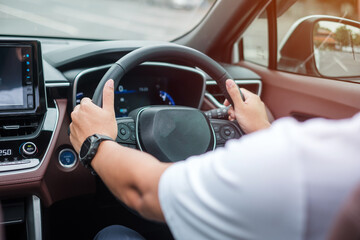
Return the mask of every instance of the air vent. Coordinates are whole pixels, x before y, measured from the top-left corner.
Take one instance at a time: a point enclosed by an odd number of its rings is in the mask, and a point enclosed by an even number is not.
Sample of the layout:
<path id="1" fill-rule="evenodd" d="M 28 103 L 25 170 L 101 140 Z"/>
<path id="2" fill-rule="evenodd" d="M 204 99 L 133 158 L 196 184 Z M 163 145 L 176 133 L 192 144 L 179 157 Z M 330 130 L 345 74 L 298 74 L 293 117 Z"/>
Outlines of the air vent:
<path id="1" fill-rule="evenodd" d="M 235 81 L 240 88 L 245 88 L 250 91 L 260 96 L 261 92 L 262 85 L 260 80 L 237 80 Z M 206 83 L 206 88 L 207 92 L 211 94 L 219 103 L 223 103 L 225 99 L 225 98 L 220 89 L 214 80 L 208 80 Z"/>
<path id="2" fill-rule="evenodd" d="M 207 85 L 206 88 L 207 92 L 211 94 L 219 103 L 223 103 L 225 99 L 225 98 L 219 87 L 216 85 Z"/>
<path id="3" fill-rule="evenodd" d="M 42 117 L 40 116 L 33 116 L 29 117 L 22 117 L 12 118 L 0 119 L 0 137 L 9 137 L 26 136 L 34 133 L 38 128 L 40 124 Z"/>

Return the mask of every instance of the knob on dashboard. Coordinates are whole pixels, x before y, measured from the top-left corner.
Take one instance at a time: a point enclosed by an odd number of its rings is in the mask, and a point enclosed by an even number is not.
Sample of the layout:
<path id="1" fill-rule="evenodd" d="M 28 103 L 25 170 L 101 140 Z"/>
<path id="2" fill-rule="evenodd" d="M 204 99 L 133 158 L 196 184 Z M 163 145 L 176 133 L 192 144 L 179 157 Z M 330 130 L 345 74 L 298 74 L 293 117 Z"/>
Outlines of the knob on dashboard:
<path id="1" fill-rule="evenodd" d="M 37 146 L 32 142 L 27 142 L 23 144 L 22 143 L 21 149 L 21 153 L 25 156 L 33 156 L 37 151 Z"/>

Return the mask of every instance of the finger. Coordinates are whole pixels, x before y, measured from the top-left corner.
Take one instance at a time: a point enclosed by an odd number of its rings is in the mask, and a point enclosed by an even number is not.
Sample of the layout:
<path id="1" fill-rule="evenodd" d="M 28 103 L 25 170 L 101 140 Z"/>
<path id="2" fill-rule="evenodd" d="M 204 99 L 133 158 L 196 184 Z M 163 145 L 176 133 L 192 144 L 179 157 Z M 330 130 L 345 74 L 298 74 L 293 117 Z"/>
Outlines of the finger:
<path id="1" fill-rule="evenodd" d="M 73 110 L 73 112 L 75 112 L 79 111 L 80 105 L 81 104 L 79 104 L 75 106 Z"/>
<path id="2" fill-rule="evenodd" d="M 74 128 L 74 124 L 72 121 L 69 126 L 69 129 L 70 135 L 74 135 L 75 131 Z"/>
<path id="3" fill-rule="evenodd" d="M 236 119 L 235 112 L 232 108 L 228 113 L 229 116 L 228 117 L 230 121 L 232 121 Z"/>
<path id="4" fill-rule="evenodd" d="M 105 111 L 109 111 L 113 112 L 114 110 L 114 81 L 111 79 L 106 82 L 106 83 L 103 90 L 103 109 L 107 110 Z"/>
<path id="5" fill-rule="evenodd" d="M 242 97 L 241 99 L 240 91 L 237 85 L 233 80 L 229 79 L 227 80 L 226 81 L 226 87 L 229 94 L 231 98 L 235 105 L 238 104 L 242 104 L 243 102 Z"/>
<path id="6" fill-rule="evenodd" d="M 228 114 L 231 118 L 235 118 L 235 112 L 233 108 L 230 108 L 228 112 Z"/>
<path id="7" fill-rule="evenodd" d="M 255 95 L 257 95 L 248 90 L 244 88 L 241 88 L 241 92 L 242 92 L 245 98 L 245 100 L 246 100 L 251 97 Z"/>
<path id="8" fill-rule="evenodd" d="M 77 104 L 71 113 L 70 117 L 73 122 L 76 117 L 77 112 L 78 113 L 80 106 L 80 104 L 78 104 L 78 106 Z"/>
<path id="9" fill-rule="evenodd" d="M 89 98 L 87 97 L 83 97 L 85 98 L 82 98 L 81 102 L 80 100 L 80 105 L 81 105 L 88 103 L 93 101 Z"/>
<path id="10" fill-rule="evenodd" d="M 93 104 L 91 99 L 87 97 L 84 97 L 80 102 L 80 104 L 76 106 L 80 106 L 80 108 L 86 109 L 87 107 Z"/>
<path id="11" fill-rule="evenodd" d="M 230 103 L 226 98 L 223 104 L 223 105 L 228 106 L 230 105 Z"/>

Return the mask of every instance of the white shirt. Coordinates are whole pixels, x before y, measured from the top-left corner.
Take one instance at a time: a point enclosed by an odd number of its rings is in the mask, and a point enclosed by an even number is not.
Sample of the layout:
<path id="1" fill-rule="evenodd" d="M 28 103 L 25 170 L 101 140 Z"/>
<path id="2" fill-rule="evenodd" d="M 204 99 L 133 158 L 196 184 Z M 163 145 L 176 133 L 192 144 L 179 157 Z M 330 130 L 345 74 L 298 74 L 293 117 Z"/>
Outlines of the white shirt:
<path id="1" fill-rule="evenodd" d="M 191 157 L 185 161 L 175 163 L 164 172 L 159 182 L 159 200 L 167 223 L 176 240 L 222 239 L 286 240 L 315 239 L 325 239 L 331 226 L 332 222 L 342 203 L 351 190 L 360 180 L 360 113 L 348 120 L 329 120 L 317 119 L 301 123 L 289 118 L 276 121 L 270 129 L 247 135 L 238 140 L 231 140 L 225 147 L 203 155 Z"/>

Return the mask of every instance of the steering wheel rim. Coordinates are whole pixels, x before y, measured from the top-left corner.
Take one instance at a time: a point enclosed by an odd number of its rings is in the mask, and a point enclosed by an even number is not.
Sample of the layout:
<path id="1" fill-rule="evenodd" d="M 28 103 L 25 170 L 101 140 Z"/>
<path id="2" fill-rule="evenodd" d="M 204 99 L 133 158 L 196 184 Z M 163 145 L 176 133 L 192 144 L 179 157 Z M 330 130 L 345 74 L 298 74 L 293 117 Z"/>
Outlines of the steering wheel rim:
<path id="1" fill-rule="evenodd" d="M 209 120 L 199 109 L 189 108 L 158 106 L 149 106 L 134 110 L 130 113 L 129 118 L 117 118 L 119 130 L 118 135 L 117 142 L 121 144 L 125 144 L 129 143 L 129 135 L 134 136 L 130 139 L 131 145 L 135 139 L 138 147 L 143 151 L 147 152 L 164 162 L 174 162 L 185 159 L 194 155 L 198 155 L 215 148 L 217 142 L 221 134 L 223 139 L 228 139 L 235 136 L 237 131 L 239 138 L 242 134 L 241 130 L 227 120 L 221 120 L 228 122 L 226 126 L 218 122 L 215 124 L 223 125 L 222 132 L 216 132 Z M 230 74 L 219 64 L 209 57 L 202 53 L 194 49 L 174 44 L 167 44 L 163 45 L 157 45 L 140 48 L 133 51 L 123 57 L 113 64 L 100 81 L 93 95 L 93 102 L 101 107 L 102 105 L 102 91 L 105 84 L 109 79 L 114 79 L 114 86 L 118 86 L 124 75 L 138 65 L 147 61 L 158 61 L 164 59 L 169 59 L 181 60 L 203 70 L 214 79 L 225 96 L 232 105 L 233 103 L 226 89 L 226 80 L 231 78 Z M 130 125 L 135 123 L 136 127 L 129 131 Z"/>
<path id="2" fill-rule="evenodd" d="M 102 105 L 102 90 L 107 80 L 112 79 L 114 80 L 114 86 L 118 85 L 125 74 L 135 67 L 147 61 L 155 61 L 163 59 L 172 59 L 177 60 L 179 59 L 196 67 L 198 67 L 204 71 L 217 82 L 217 84 L 224 95 L 233 107 L 234 104 L 226 89 L 225 83 L 227 79 L 232 79 L 231 75 L 219 64 L 211 58 L 199 51 L 185 46 L 170 43 L 168 44 L 156 45 L 139 48 L 129 53 L 120 59 L 110 67 L 110 69 L 106 72 L 95 90 L 92 100 L 95 104 L 101 107 Z"/>

